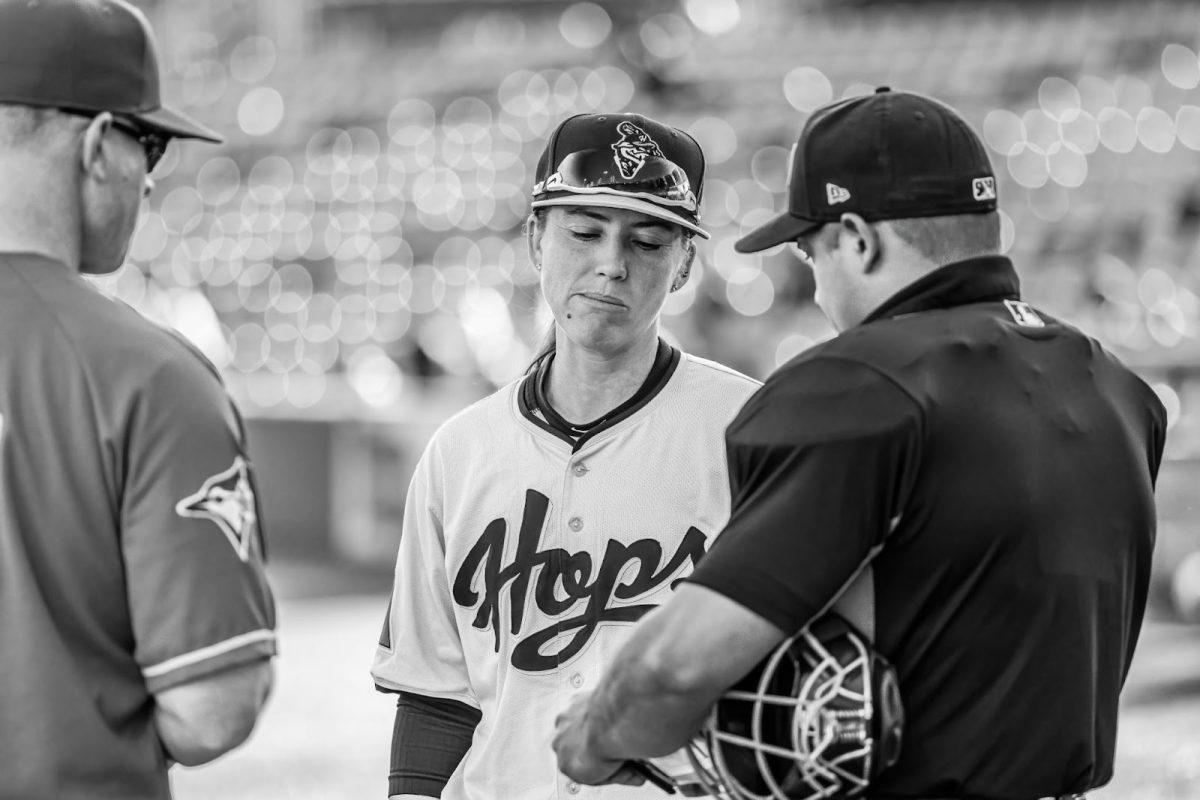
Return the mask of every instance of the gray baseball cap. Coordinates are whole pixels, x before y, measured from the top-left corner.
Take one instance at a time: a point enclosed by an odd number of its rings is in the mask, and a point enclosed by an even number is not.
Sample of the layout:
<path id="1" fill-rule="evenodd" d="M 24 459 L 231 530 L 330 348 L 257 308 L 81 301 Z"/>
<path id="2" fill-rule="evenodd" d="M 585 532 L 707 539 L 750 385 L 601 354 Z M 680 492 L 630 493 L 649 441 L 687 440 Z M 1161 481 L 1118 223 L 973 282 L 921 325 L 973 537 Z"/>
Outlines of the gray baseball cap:
<path id="1" fill-rule="evenodd" d="M 108 111 L 133 118 L 146 127 L 176 137 L 222 142 L 219 134 L 182 113 L 166 107 L 161 102 L 157 49 L 150 26 L 142 12 L 123 0 L 0 0 L 0 102 L 94 112 Z"/>

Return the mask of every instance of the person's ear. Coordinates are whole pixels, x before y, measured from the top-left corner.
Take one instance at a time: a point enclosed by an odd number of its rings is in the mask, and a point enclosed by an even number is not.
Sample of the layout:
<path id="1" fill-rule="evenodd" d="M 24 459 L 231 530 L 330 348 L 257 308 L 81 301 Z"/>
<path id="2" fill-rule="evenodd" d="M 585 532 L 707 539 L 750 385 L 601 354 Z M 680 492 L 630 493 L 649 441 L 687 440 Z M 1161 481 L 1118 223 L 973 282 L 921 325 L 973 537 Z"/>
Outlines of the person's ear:
<path id="1" fill-rule="evenodd" d="M 535 214 L 530 214 L 526 221 L 525 226 L 528 250 L 531 262 L 537 271 L 541 271 L 541 240 L 544 232 L 542 227 L 539 223 L 539 217 Z"/>
<path id="2" fill-rule="evenodd" d="M 689 239 L 685 244 L 686 252 L 684 258 L 676 272 L 676 274 L 670 288 L 671 293 L 677 291 L 685 285 L 690 277 L 692 267 L 697 254 L 697 250 L 694 241 Z"/>
<path id="3" fill-rule="evenodd" d="M 859 215 L 854 213 L 843 213 L 839 220 L 841 228 L 839 234 L 842 246 L 848 246 L 851 253 L 862 262 L 863 272 L 869 272 L 874 269 L 881 253 L 881 243 L 877 230 Z"/>
<path id="4" fill-rule="evenodd" d="M 107 178 L 111 167 L 105 145 L 105 137 L 112 124 L 112 115 L 108 112 L 101 112 L 95 117 L 91 119 L 84 131 L 80 152 L 80 163 L 84 174 L 101 181 Z"/>

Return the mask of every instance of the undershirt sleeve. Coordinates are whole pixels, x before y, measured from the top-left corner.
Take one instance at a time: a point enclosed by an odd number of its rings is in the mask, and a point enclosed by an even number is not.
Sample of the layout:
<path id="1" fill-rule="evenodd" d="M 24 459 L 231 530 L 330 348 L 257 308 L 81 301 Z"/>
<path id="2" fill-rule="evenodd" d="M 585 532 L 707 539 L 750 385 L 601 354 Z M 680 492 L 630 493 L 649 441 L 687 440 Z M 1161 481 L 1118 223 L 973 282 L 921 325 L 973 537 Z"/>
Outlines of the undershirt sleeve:
<path id="1" fill-rule="evenodd" d="M 459 701 L 436 698 L 402 691 L 398 698 L 392 741 L 389 780 L 389 796 L 404 795 L 439 797 L 470 747 L 474 731 L 481 718 L 479 710 Z"/>
<path id="2" fill-rule="evenodd" d="M 820 357 L 789 366 L 771 378 L 748 402 L 726 431 L 732 505 L 730 521 L 688 580 L 726 596 L 790 634 L 803 627 L 828 604 L 879 546 L 902 514 L 920 462 L 922 414 L 915 400 L 892 380 L 868 366 L 848 360 Z"/>

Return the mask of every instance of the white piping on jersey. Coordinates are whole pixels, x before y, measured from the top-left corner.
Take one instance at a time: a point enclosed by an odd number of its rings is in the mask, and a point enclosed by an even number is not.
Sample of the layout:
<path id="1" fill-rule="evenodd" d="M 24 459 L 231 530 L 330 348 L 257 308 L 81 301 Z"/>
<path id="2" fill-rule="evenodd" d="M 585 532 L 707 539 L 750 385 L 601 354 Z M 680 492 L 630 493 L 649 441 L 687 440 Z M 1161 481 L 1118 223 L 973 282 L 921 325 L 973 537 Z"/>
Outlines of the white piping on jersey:
<path id="1" fill-rule="evenodd" d="M 155 678 L 184 667 L 190 666 L 254 643 L 275 640 L 275 631 L 260 629 L 235 636 L 221 642 L 175 657 L 143 669 L 142 673 L 145 678 Z"/>

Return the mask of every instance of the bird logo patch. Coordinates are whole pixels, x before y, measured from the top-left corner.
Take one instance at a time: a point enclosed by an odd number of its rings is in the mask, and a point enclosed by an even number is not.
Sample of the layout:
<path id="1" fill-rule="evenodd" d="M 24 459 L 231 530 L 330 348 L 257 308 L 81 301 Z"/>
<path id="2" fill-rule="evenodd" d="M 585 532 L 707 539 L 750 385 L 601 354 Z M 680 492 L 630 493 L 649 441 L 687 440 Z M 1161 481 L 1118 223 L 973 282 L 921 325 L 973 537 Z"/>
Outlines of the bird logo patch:
<path id="1" fill-rule="evenodd" d="M 243 562 L 248 561 L 256 537 L 257 519 L 255 498 L 246 461 L 240 454 L 228 469 L 207 478 L 196 492 L 180 500 L 175 507 L 176 513 L 185 518 L 209 519 L 218 527 L 233 547 Z"/>
<path id="2" fill-rule="evenodd" d="M 614 152 L 614 158 L 623 179 L 632 180 L 650 158 L 665 158 L 658 144 L 644 131 L 630 121 L 623 121 L 616 128 L 621 138 L 610 146 Z"/>

